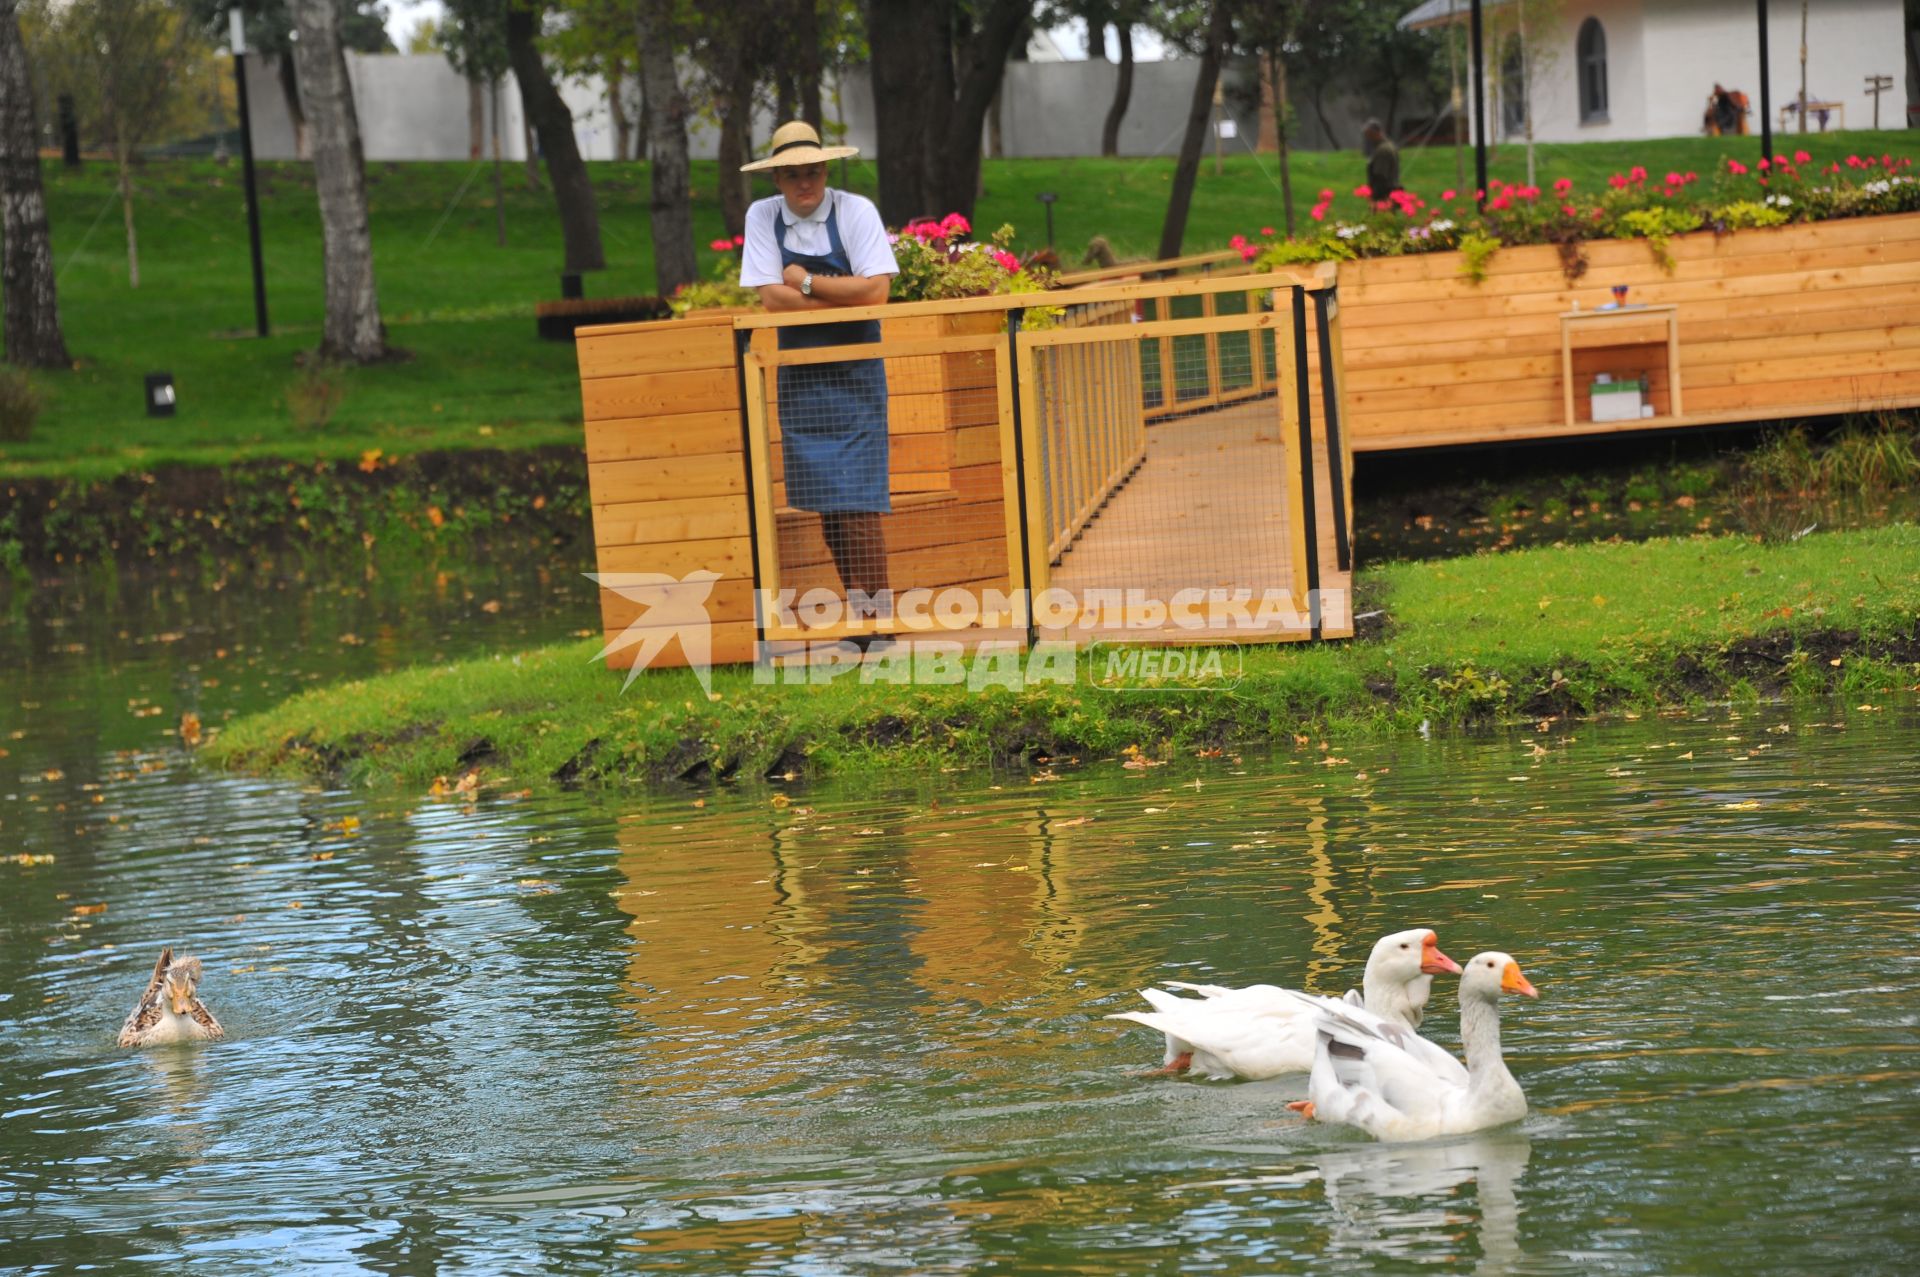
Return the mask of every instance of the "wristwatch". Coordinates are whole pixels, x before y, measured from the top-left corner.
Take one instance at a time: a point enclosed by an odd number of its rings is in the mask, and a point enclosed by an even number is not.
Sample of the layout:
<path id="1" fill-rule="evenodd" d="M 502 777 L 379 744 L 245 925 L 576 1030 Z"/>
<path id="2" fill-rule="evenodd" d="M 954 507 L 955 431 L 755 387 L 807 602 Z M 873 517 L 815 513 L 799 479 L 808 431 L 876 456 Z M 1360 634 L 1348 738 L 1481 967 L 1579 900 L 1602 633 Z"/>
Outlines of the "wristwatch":
<path id="1" fill-rule="evenodd" d="M 810 296 L 813 282 L 813 275 L 810 273 L 804 275 L 800 288 L 800 292 L 806 296 Z"/>

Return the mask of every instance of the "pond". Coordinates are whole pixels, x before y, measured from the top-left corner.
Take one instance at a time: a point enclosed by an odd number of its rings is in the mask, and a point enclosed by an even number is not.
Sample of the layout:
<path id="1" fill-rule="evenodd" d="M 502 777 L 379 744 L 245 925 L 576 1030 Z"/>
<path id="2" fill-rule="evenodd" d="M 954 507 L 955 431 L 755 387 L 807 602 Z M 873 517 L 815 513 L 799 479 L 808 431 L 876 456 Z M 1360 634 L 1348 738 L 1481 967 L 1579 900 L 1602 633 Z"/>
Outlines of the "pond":
<path id="1" fill-rule="evenodd" d="M 1920 887 L 1914 703 L 1757 710 L 1424 741 L 1346 742 L 1137 768 L 1095 759 L 1056 776 L 940 774 L 909 783 L 449 798 L 355 794 L 209 773 L 163 732 L 183 706 L 217 717 L 320 677 L 591 625 L 591 596 L 509 565 L 422 598 L 349 579 L 318 585 L 234 581 L 221 593 L 127 582 L 38 596 L 0 636 L 9 683 L 0 713 L 0 1267 L 27 1272 L 81 1269 L 741 1273 L 1722 1273 L 1908 1269 L 1920 1148 Z M 1169 979 L 1349 987 L 1380 933 L 1424 923 L 1453 957 L 1509 949 L 1542 995 L 1504 1010 L 1506 1055 L 1533 1106 L 1523 1123 L 1470 1138 L 1388 1147 L 1290 1114 L 1303 1079 L 1235 1084 L 1137 1077 L 1161 1059 L 1156 1035 L 1102 1016 L 1143 1005 L 1134 990 Z M 113 1039 L 163 943 L 201 956 L 224 1042 L 126 1052 Z M 1457 1047 L 1453 980 L 1441 978 L 1427 1030 Z"/>

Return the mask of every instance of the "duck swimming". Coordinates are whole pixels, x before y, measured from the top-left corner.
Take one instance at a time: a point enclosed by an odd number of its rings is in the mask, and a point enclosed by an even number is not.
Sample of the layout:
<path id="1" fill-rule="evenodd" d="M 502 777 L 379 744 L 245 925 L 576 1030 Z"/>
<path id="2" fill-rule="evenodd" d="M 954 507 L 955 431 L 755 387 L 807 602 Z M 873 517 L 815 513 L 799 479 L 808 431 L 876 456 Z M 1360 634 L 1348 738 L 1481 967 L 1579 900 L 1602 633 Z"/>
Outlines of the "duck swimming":
<path id="1" fill-rule="evenodd" d="M 175 960 L 169 947 L 162 949 L 147 988 L 127 1018 L 117 1039 L 120 1047 L 160 1045 L 180 1042 L 221 1039 L 225 1031 L 197 995 L 197 985 L 204 971 L 198 957 L 184 956 Z"/>
<path id="2" fill-rule="evenodd" d="M 1254 1080 L 1310 1071 L 1314 1061 L 1316 1013 L 1332 1006 L 1347 1006 L 1370 1022 L 1377 1017 L 1416 1030 L 1421 1025 L 1434 973 L 1460 972 L 1460 966 L 1438 949 L 1436 932 L 1424 927 L 1387 935 L 1375 944 L 1366 965 L 1362 995 L 1349 993 L 1345 1002 L 1269 985 L 1232 988 L 1172 982 L 1167 987 L 1200 995 L 1187 999 L 1156 989 L 1140 990 L 1155 1011 L 1114 1013 L 1106 1018 L 1127 1020 L 1161 1031 L 1165 1039 L 1164 1075 L 1192 1071 L 1215 1079 L 1240 1078 Z M 1444 1049 L 1420 1039 L 1426 1066 L 1443 1076 L 1465 1080 L 1465 1071 Z"/>

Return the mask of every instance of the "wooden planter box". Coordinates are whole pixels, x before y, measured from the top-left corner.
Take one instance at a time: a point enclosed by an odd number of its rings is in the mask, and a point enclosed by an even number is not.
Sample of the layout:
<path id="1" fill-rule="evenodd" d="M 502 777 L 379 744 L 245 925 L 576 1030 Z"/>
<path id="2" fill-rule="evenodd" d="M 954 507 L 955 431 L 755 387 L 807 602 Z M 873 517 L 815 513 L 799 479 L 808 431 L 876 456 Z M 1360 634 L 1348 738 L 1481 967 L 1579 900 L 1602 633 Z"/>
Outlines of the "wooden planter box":
<path id="1" fill-rule="evenodd" d="M 1350 261 L 1339 268 L 1349 439 L 1357 450 L 1383 450 L 1831 414 L 1920 405 L 1920 213 L 1714 234 L 1702 232 L 1671 239 L 1672 274 L 1660 267 L 1645 241 L 1595 241 L 1584 246 L 1589 270 L 1570 286 L 1550 245 L 1502 249 L 1491 259 L 1486 280 L 1476 284 L 1461 275 L 1461 253 Z M 1671 404 L 1664 330 L 1652 324 L 1634 340 L 1574 350 L 1575 423 L 1567 424 L 1560 316 L 1599 308 L 1617 283 L 1629 286 L 1628 302 L 1676 306 L 1678 361 L 1684 411 L 1641 420 L 1593 424 L 1585 392 L 1594 372 L 1647 373 L 1655 406 Z"/>
<path id="2" fill-rule="evenodd" d="M 598 571 L 647 572 L 680 578 L 700 568 L 721 573 L 704 605 L 711 622 L 712 658 L 717 664 L 752 660 L 754 640 L 748 465 L 742 429 L 733 312 L 697 312 L 676 320 L 583 329 L 576 336 Z M 891 485 L 896 513 L 888 523 L 889 553 L 897 586 L 1001 585 L 1007 580 L 997 406 L 991 356 L 948 354 L 889 361 Z M 785 587 L 837 586 L 815 514 L 785 509 L 776 427 L 772 469 Z M 1004 327 L 1003 315 L 992 313 L 885 320 L 883 335 L 888 341 L 989 333 Z M 650 605 L 602 589 L 603 628 L 609 641 L 620 636 Z M 650 663 L 663 666 L 687 663 L 676 643 Z M 772 330 L 756 331 L 754 349 L 773 350 Z M 615 667 L 630 665 L 637 647 L 609 658 Z"/>

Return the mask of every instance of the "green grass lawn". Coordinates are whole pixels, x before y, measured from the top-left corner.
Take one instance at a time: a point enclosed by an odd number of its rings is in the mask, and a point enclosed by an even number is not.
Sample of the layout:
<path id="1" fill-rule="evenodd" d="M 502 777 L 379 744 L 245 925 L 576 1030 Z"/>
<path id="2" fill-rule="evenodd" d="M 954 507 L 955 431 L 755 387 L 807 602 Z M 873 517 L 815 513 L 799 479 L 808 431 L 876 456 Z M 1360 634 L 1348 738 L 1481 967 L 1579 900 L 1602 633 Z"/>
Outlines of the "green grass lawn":
<path id="1" fill-rule="evenodd" d="M 521 166 L 506 166 L 507 246 L 496 245 L 490 181 L 485 169 L 464 163 L 370 164 L 371 218 L 381 303 L 392 343 L 412 352 L 412 361 L 340 372 L 341 399 L 326 425 L 296 425 L 286 394 L 301 373 L 295 357 L 317 346 L 322 315 L 320 229 L 309 168 L 291 163 L 262 165 L 265 268 L 274 335 L 255 339 L 243 198 L 238 165 L 158 160 L 141 168 L 135 184 L 142 285 L 131 289 L 111 166 L 94 161 L 75 174 L 52 162 L 44 167 L 63 322 L 75 370 L 34 375 L 44 406 L 32 441 L 0 444 L 0 474 L 100 475 L 179 461 L 215 465 L 246 456 L 341 457 L 379 447 L 390 454 L 445 447 L 550 443 L 577 438 L 579 401 L 571 346 L 535 339 L 533 305 L 558 296 L 562 243 L 549 192 L 528 190 Z M 1151 256 L 1156 249 L 1173 167 L 1172 160 L 988 160 L 975 220 L 982 233 L 1011 221 L 1025 249 L 1045 239 L 1040 190 L 1056 190 L 1055 238 L 1070 266 L 1094 234 L 1104 235 L 1122 256 Z M 609 268 L 586 281 L 589 296 L 652 293 L 646 166 L 630 162 L 591 165 Z M 1230 236 L 1283 224 L 1274 156 L 1230 156 L 1220 177 L 1203 160 L 1184 250 L 1223 247 Z M 1537 178 L 1572 177 L 1584 190 L 1633 165 L 1705 171 L 1726 154 L 1754 158 L 1758 139 L 1700 139 L 1540 146 Z M 1340 192 L 1334 213 L 1360 209 L 1350 192 L 1363 173 L 1359 155 L 1350 153 L 1301 153 L 1294 158 L 1295 208 L 1301 219 L 1323 186 Z M 1920 155 L 1920 132 L 1859 131 L 1806 141 L 1820 161 L 1855 151 Z M 1403 167 L 1408 186 L 1432 196 L 1455 183 L 1455 152 L 1445 148 L 1406 152 Z M 712 163 L 694 165 L 696 235 L 704 265 L 715 260 L 704 244 L 721 232 Z M 171 371 L 181 396 L 176 417 L 150 420 L 143 412 L 143 374 Z M 1511 182 L 1524 179 L 1524 151 L 1505 145 L 1494 156 L 1492 173 Z M 847 165 L 847 186 L 873 194 L 874 166 L 859 160 Z M 1783 134 L 1784 151 L 1802 140 Z"/>
<path id="2" fill-rule="evenodd" d="M 797 748 L 823 770 L 913 769 L 1021 758 L 1033 751 L 1084 757 L 1291 740 L 1297 731 L 1325 738 L 1482 718 L 1531 720 L 1610 709 L 1640 711 L 1716 698 L 1842 692 L 1853 699 L 1912 689 L 1920 675 L 1920 527 L 1902 526 L 1814 535 L 1775 546 L 1733 536 L 1565 546 L 1370 569 L 1357 578 L 1364 595 L 1392 618 L 1383 637 L 1349 642 L 1246 647 L 1242 675 L 1228 690 L 1117 693 L 1095 685 L 1084 658 L 1076 681 L 1019 688 L 862 683 L 858 671 L 823 685 L 758 685 L 738 666 L 715 671 L 711 700 L 687 669 L 645 671 L 629 688 L 595 659 L 599 639 L 408 671 L 307 693 L 227 727 L 210 749 L 220 764 L 259 770 L 338 772 L 363 782 L 423 785 L 483 737 L 500 755 L 489 767 L 521 784 L 542 779 L 597 740 L 592 765 L 611 776 L 671 776 L 704 759 L 753 774 Z"/>

